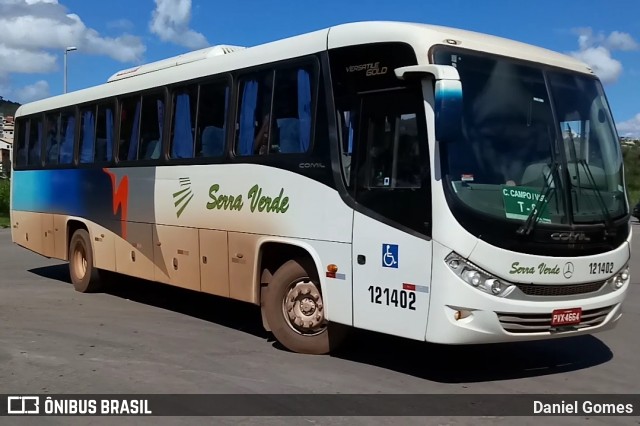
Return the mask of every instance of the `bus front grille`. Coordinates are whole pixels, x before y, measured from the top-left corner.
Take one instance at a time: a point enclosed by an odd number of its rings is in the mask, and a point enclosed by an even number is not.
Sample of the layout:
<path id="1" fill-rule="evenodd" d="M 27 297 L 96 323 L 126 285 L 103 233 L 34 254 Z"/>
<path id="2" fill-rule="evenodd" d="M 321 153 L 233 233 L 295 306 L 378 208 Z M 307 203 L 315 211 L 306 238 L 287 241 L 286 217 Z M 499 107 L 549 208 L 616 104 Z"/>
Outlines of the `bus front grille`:
<path id="1" fill-rule="evenodd" d="M 508 332 L 521 334 L 532 333 L 549 332 L 555 330 L 551 326 L 552 314 L 533 314 L 511 313 L 503 313 L 497 312 L 498 318 L 504 330 Z M 613 306 L 583 311 L 580 323 L 569 327 L 572 329 L 581 329 L 600 325 L 611 311 Z"/>
<path id="2" fill-rule="evenodd" d="M 599 291 L 605 283 L 605 281 L 596 282 L 570 285 L 545 285 L 523 284 L 515 284 L 517 288 L 521 290 L 524 294 L 534 296 L 562 296 L 584 294 Z"/>

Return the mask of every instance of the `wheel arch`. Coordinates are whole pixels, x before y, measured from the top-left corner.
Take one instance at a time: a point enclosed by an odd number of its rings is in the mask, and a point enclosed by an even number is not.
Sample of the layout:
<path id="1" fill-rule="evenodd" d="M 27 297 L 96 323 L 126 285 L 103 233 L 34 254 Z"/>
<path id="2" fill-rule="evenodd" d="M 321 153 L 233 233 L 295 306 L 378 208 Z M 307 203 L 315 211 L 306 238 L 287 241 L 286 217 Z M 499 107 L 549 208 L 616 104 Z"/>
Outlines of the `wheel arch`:
<path id="1" fill-rule="evenodd" d="M 306 258 L 316 269 L 317 276 L 322 294 L 326 296 L 326 280 L 322 273 L 322 263 L 319 255 L 316 249 L 310 244 L 304 241 L 293 239 L 274 237 L 265 237 L 260 239 L 257 249 L 256 263 L 255 267 L 257 279 L 254 296 L 260 306 L 262 306 L 265 292 L 268 291 L 268 286 L 275 271 L 287 261 L 293 259 Z M 323 297 L 323 302 L 325 306 L 325 317 L 329 321 L 330 309 L 330 304 Z M 263 314 L 263 324 L 266 330 L 270 330 Z"/>
<path id="2" fill-rule="evenodd" d="M 66 240 L 65 259 L 63 260 L 69 261 L 69 247 L 73 234 L 79 229 L 83 229 L 87 231 L 89 235 L 90 239 L 91 249 L 93 253 L 94 251 L 93 236 L 90 228 L 87 224 L 85 220 L 75 217 L 68 217 L 65 224 L 66 232 L 65 242 Z M 93 259 L 93 263 L 95 264 L 95 259 Z"/>

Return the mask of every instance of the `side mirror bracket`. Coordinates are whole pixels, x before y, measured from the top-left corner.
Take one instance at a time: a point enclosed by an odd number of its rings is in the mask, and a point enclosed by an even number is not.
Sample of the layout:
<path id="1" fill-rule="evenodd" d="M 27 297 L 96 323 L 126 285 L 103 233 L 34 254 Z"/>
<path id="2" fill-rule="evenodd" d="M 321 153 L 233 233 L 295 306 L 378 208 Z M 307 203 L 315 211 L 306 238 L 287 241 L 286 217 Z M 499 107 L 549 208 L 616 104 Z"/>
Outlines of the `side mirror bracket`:
<path id="1" fill-rule="evenodd" d="M 431 78 L 437 81 L 442 80 L 460 80 L 459 74 L 456 68 L 452 66 L 432 64 L 427 64 L 423 65 L 415 65 L 396 68 L 394 71 L 397 78 L 403 80 L 408 80 L 412 78 Z"/>
<path id="2" fill-rule="evenodd" d="M 457 68 L 448 65 L 427 64 L 423 65 L 416 65 L 401 67 L 394 70 L 396 77 L 401 80 L 419 79 L 423 79 L 427 78 L 435 81 L 434 89 L 435 111 L 435 128 L 436 140 L 444 142 L 452 142 L 460 139 L 461 130 L 462 106 L 462 85 Z"/>

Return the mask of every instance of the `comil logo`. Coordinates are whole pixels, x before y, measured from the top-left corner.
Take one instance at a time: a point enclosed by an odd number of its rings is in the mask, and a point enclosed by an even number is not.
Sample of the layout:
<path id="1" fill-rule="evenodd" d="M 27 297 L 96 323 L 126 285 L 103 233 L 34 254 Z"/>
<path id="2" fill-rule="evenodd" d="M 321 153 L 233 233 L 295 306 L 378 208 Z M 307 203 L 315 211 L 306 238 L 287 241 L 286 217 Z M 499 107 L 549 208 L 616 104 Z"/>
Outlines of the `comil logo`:
<path id="1" fill-rule="evenodd" d="M 584 232 L 557 232 L 551 234 L 551 239 L 558 241 L 574 242 L 587 241 L 592 241 Z"/>
<path id="2" fill-rule="evenodd" d="M 7 414 L 40 414 L 40 402 L 38 396 L 7 396 Z"/>
<path id="3" fill-rule="evenodd" d="M 174 204 L 177 209 L 176 213 L 178 218 L 179 218 L 182 213 L 189 203 L 194 196 L 191 189 L 191 183 L 190 178 L 186 177 L 182 177 L 184 178 L 179 178 L 179 182 L 181 189 L 173 194 Z"/>

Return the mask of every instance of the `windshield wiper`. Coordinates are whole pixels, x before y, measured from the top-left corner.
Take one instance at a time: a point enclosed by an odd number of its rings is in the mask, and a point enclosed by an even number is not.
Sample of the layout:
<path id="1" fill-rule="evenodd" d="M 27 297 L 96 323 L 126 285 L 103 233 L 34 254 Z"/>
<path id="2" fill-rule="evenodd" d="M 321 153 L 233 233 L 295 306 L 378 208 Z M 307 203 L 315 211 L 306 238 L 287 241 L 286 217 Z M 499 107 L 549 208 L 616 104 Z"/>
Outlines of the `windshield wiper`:
<path id="1" fill-rule="evenodd" d="M 584 158 L 579 159 L 575 149 L 575 141 L 573 137 L 573 132 L 568 122 L 567 124 L 567 132 L 570 138 L 573 157 L 576 167 L 576 178 L 578 182 L 578 189 L 581 189 L 580 178 L 580 174 L 578 170 L 578 165 L 581 165 L 585 171 L 590 184 L 592 185 L 593 191 L 595 193 L 598 204 L 605 221 L 605 239 L 608 235 L 615 236 L 615 227 L 610 213 L 602 196 L 601 192 L 598 188 L 594 177 L 588 164 Z"/>
<path id="2" fill-rule="evenodd" d="M 587 175 L 589 182 L 592 186 L 594 192 L 605 221 L 605 237 L 615 235 L 615 227 L 610 213 L 602 196 L 601 192 L 598 188 L 595 180 L 588 164 L 585 159 L 580 159 L 576 161 L 583 167 Z"/>
<path id="3" fill-rule="evenodd" d="M 551 192 L 555 189 L 555 185 L 551 186 L 550 181 L 553 181 L 560 166 L 558 161 L 554 160 L 551 165 L 548 177 L 545 177 L 545 181 L 541 189 L 541 194 L 532 210 L 529 214 L 525 222 L 518 229 L 516 233 L 520 235 L 529 235 L 533 230 L 543 210 L 546 206 Z M 544 169 L 543 171 L 543 177 L 544 175 Z"/>

